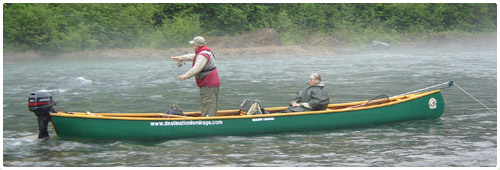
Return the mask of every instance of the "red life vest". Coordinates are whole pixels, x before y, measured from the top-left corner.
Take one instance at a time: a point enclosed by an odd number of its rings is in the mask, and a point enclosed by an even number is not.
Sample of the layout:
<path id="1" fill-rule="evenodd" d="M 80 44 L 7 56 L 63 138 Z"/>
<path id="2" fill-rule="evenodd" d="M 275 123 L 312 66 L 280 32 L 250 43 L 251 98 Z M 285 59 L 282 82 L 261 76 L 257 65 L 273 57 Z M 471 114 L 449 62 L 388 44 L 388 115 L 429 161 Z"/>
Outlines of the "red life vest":
<path id="1" fill-rule="evenodd" d="M 197 78 L 200 76 L 196 76 L 196 82 L 199 88 L 200 87 L 205 87 L 203 86 L 211 87 L 215 87 L 220 86 L 220 82 L 218 74 L 217 68 L 212 69 L 214 70 L 210 70 L 210 73 L 206 76 L 201 78 Z M 212 52 L 209 50 L 211 49 L 206 46 L 202 46 L 197 52 L 196 50 L 195 56 L 193 59 L 192 63 L 192 67 L 195 65 L 196 59 L 198 56 L 199 55 L 203 56 L 207 58 L 207 63 L 205 66 L 205 67 L 198 75 L 205 70 L 206 70 L 208 64 L 213 57 L 210 57 L 210 55 L 203 53 L 200 54 L 200 52 L 204 51 L 208 51 Z M 215 62 L 215 59 L 213 59 L 213 62 Z"/>

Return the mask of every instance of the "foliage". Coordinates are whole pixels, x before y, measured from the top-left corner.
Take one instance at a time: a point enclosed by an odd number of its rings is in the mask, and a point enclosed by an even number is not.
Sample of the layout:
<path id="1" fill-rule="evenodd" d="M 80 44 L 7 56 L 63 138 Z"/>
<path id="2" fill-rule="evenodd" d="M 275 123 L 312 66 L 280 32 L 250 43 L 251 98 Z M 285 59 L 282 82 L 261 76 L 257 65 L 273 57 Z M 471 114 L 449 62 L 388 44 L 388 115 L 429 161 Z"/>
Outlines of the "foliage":
<path id="1" fill-rule="evenodd" d="M 20 51 L 31 50 L 46 53 L 53 52 L 57 53 L 112 48 L 167 48 L 185 46 L 187 41 L 198 35 L 210 36 L 237 35 L 264 28 L 274 28 L 279 33 L 284 44 L 302 44 L 307 37 L 327 34 L 352 43 L 359 43 L 375 39 L 391 40 L 404 34 L 455 32 L 471 33 L 496 31 L 496 4 L 475 4 L 465 3 L 443 4 L 374 4 L 316 4 L 312 3 L 296 4 L 190 4 L 185 3 L 175 4 L 170 3 L 162 4 L 50 4 L 42 3 L 30 4 L 6 3 L 3 8 L 4 12 L 4 49 L 9 50 L 16 50 Z"/>

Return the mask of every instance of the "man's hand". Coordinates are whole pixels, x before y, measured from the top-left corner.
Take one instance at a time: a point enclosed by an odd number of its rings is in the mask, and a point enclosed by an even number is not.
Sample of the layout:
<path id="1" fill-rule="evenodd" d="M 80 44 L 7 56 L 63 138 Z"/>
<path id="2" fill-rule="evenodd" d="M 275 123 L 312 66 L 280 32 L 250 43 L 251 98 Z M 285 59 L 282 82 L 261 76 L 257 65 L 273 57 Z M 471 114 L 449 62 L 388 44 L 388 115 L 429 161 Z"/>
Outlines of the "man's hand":
<path id="1" fill-rule="evenodd" d="M 303 105 L 300 103 L 298 103 L 295 101 L 292 102 L 292 107 L 300 107 Z"/>
<path id="2" fill-rule="evenodd" d="M 175 56 L 170 58 L 175 61 L 179 61 L 180 60 L 179 57 Z"/>
<path id="3" fill-rule="evenodd" d="M 181 83 L 184 79 L 182 75 L 181 74 L 178 78 L 180 81 Z"/>

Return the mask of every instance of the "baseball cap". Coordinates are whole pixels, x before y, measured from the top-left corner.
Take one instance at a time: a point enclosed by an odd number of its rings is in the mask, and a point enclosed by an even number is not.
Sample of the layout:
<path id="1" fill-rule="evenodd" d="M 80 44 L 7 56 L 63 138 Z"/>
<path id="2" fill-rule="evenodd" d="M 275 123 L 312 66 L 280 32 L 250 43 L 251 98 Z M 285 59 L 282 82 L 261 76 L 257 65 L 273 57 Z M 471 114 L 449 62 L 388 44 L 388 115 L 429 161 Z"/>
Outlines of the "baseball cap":
<path id="1" fill-rule="evenodd" d="M 199 36 L 195 37 L 193 37 L 195 38 L 191 41 L 188 42 L 192 45 L 195 45 L 202 46 L 206 44 L 205 39 L 203 37 Z"/>

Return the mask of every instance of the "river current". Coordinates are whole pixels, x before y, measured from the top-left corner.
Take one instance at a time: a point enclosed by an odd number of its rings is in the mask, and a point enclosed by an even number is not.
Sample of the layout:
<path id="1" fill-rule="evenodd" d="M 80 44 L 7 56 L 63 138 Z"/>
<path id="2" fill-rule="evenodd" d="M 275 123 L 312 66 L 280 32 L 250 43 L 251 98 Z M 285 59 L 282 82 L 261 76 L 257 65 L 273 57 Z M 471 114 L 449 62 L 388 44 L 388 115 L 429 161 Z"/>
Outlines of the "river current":
<path id="1" fill-rule="evenodd" d="M 446 88 L 442 92 L 446 105 L 445 113 L 439 120 L 415 121 L 359 128 L 291 132 L 235 136 L 215 136 L 165 140 L 64 140 L 56 136 L 53 128 L 49 126 L 50 140 L 35 140 L 38 132 L 36 118 L 27 108 L 27 99 L 30 92 L 46 91 L 52 94 L 58 103 L 58 108 L 67 111 L 116 112 L 165 112 L 172 104 L 177 104 L 185 111 L 196 111 L 200 109 L 199 90 L 193 79 L 180 82 L 175 78 L 189 69 L 190 63 L 180 68 L 170 59 L 46 59 L 11 62 L 3 64 L 3 163 L 4 167 L 89 166 L 131 166 L 136 167 L 165 166 L 170 167 L 189 166 L 291 166 L 364 167 L 368 166 L 439 167 L 456 167 L 497 166 L 497 115 L 482 106 L 456 87 Z M 496 112 L 497 104 L 497 48 L 442 48 L 422 49 L 380 50 L 343 54 L 308 57 L 275 58 L 271 57 L 239 58 L 222 58 L 216 61 L 221 80 L 219 100 L 219 110 L 238 109 L 242 101 L 249 97 L 259 99 L 265 107 L 286 106 L 297 92 L 308 86 L 309 75 L 315 71 L 322 76 L 333 103 L 367 100 L 380 94 L 392 96 L 452 80 Z"/>

